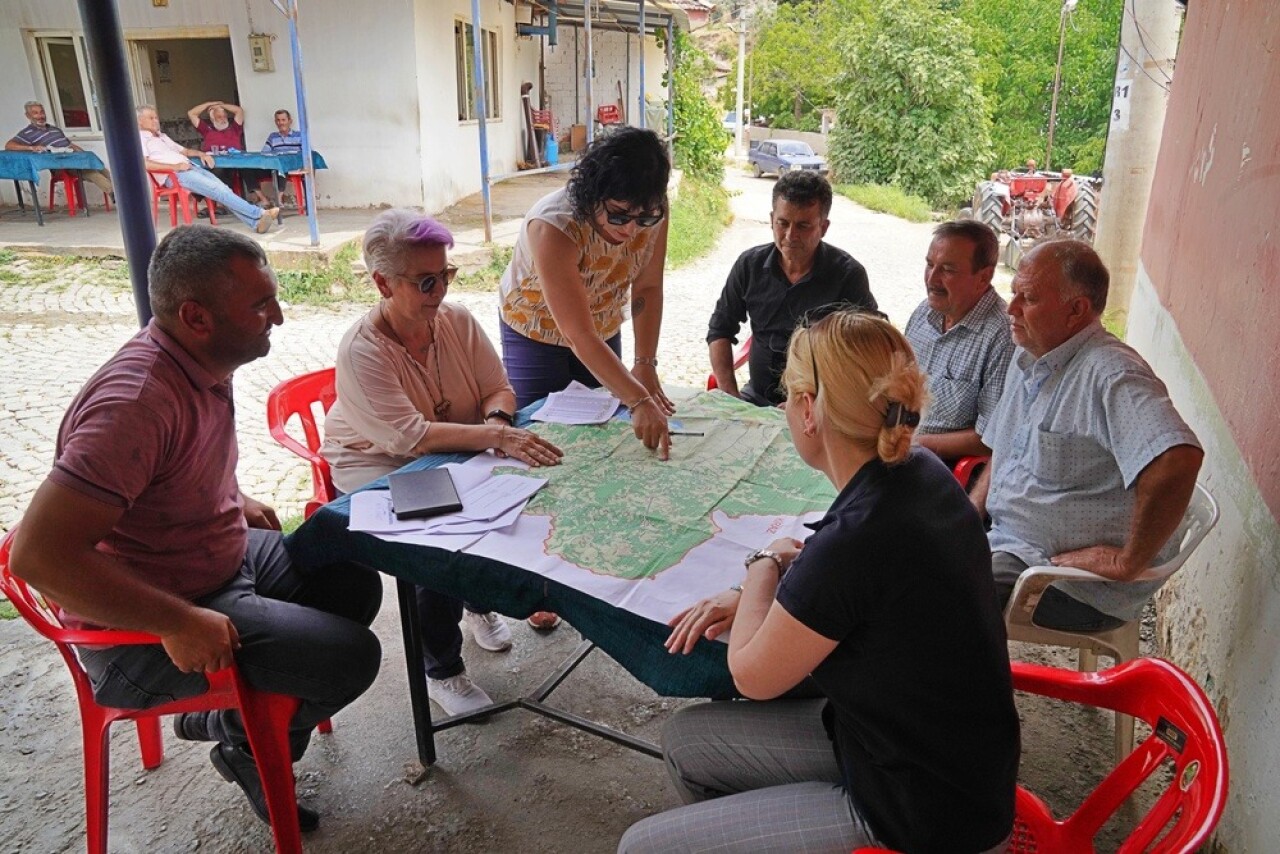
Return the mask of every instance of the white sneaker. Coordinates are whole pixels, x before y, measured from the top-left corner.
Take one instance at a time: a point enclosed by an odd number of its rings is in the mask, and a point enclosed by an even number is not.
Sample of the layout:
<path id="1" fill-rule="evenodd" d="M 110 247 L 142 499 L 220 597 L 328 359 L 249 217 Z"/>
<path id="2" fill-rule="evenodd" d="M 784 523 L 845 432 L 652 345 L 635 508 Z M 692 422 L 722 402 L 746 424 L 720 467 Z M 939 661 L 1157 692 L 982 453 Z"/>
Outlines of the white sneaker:
<path id="1" fill-rule="evenodd" d="M 494 652 L 504 651 L 512 647 L 512 634 L 510 629 L 502 618 L 494 612 L 480 613 L 464 611 L 463 621 L 471 628 L 475 642 L 483 649 Z"/>
<path id="2" fill-rule="evenodd" d="M 476 710 L 492 704 L 492 700 L 484 690 L 475 684 L 467 673 L 463 672 L 453 677 L 440 680 L 428 677 L 428 693 L 431 700 L 435 702 L 451 717 Z"/>

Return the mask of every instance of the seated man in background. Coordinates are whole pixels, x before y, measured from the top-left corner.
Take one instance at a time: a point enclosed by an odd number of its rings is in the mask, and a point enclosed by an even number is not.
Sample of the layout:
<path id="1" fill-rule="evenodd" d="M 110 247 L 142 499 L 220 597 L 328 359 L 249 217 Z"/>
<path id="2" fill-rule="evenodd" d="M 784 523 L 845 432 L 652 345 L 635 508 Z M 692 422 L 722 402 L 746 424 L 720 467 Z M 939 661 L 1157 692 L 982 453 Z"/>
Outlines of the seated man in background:
<path id="1" fill-rule="evenodd" d="M 302 152 L 302 137 L 300 132 L 292 128 L 292 118 L 289 110 L 281 109 L 274 113 L 274 122 L 277 130 L 268 135 L 260 153 L 275 155 L 296 154 Z M 272 207 L 280 206 L 279 191 L 284 189 L 285 179 L 283 174 L 259 169 L 258 191 L 261 195 L 261 201 Z M 296 204 L 302 200 L 295 200 Z"/>
<path id="2" fill-rule="evenodd" d="M 144 105 L 136 110 L 146 168 L 155 171 L 173 171 L 181 185 L 193 192 L 212 199 L 232 212 L 237 218 L 260 234 L 267 233 L 279 214 L 279 207 L 273 207 L 265 210 L 241 198 L 210 171 L 214 161 L 210 154 L 185 148 L 160 131 L 160 120 L 154 106 Z M 194 165 L 189 157 L 199 157 L 203 165 Z"/>
<path id="3" fill-rule="evenodd" d="M 377 573 L 349 564 L 303 568 L 292 563 L 274 511 L 239 490 L 232 374 L 239 367 L 268 354 L 271 328 L 282 323 L 276 283 L 261 246 L 243 234 L 201 225 L 175 228 L 157 245 L 148 273 L 153 320 L 92 376 L 73 400 L 59 430 L 53 470 L 34 496 L 12 545 L 12 570 L 59 604 L 69 627 L 100 626 L 155 634 L 160 644 L 78 648 L 98 702 L 118 708 L 146 708 L 207 691 L 206 674 L 234 665 L 253 688 L 301 699 L 288 734 L 295 762 L 306 751 L 312 728 L 355 700 L 374 682 L 382 652 L 369 626 L 380 607 L 382 587 Z M 216 742 L 209 757 L 221 776 L 240 785 L 260 819 L 270 821 L 259 777 L 238 710 L 185 713 L 174 718 L 175 733 L 180 739 Z M 304 831 L 318 827 L 316 812 L 299 805 L 299 823 Z"/>
<path id="4" fill-rule="evenodd" d="M 967 220 L 944 223 L 936 227 L 926 258 L 925 275 L 926 297 L 910 317 L 904 332 L 929 380 L 930 402 L 916 435 L 919 444 L 931 450 L 949 464 L 964 456 L 987 456 L 990 452 L 978 437 L 1000 398 L 1013 351 L 1006 311 L 1008 306 L 991 285 L 998 254 L 998 238 L 993 230 L 979 221 Z"/>
<path id="5" fill-rule="evenodd" d="M 203 151 L 225 150 L 230 149 L 243 150 L 243 128 L 244 116 L 243 109 L 236 105 L 216 100 L 196 105 L 186 113 L 191 124 L 201 136 Z"/>
<path id="6" fill-rule="evenodd" d="M 46 152 L 52 148 L 68 148 L 77 152 L 84 151 L 81 147 L 72 142 L 60 128 L 47 123 L 45 109 L 38 101 L 28 101 L 24 106 L 24 112 L 29 123 L 4 145 L 7 151 L 26 151 L 36 153 Z M 109 172 L 105 170 L 65 170 L 79 173 L 82 178 L 89 181 L 99 188 L 110 200 L 114 201 L 114 191 Z"/>
<path id="7" fill-rule="evenodd" d="M 1151 565 L 1169 558 L 1178 545 L 1170 540 L 1188 506 L 1203 455 L 1197 439 L 1173 407 L 1165 387 L 1138 353 L 1104 329 L 1101 322 L 1109 285 L 1109 273 L 1094 249 L 1080 240 L 1058 240 L 1039 245 L 1024 257 L 1013 282 L 1013 296 L 1009 308 L 1012 338 L 1017 347 L 1001 399 L 978 435 L 992 450 L 992 462 L 972 492 L 975 507 L 990 514 L 993 573 L 1003 606 L 1020 574 L 1030 566 L 1051 564 L 1085 569 L 1117 583 L 1058 583 L 1046 590 L 1033 616 L 1036 625 L 1074 631 L 1104 631 L 1140 616 L 1144 604 L 1161 582 L 1133 580 Z"/>
<path id="8" fill-rule="evenodd" d="M 745 251 L 733 266 L 710 320 L 707 337 L 712 372 L 720 389 L 761 406 L 778 405 L 786 399 L 779 382 L 785 364 L 787 343 L 801 320 L 815 321 L 836 308 L 878 309 L 863 266 L 845 251 L 824 242 L 833 196 L 827 180 L 813 171 L 791 171 L 779 178 L 773 189 L 770 219 L 774 241 Z M 750 355 L 748 384 L 740 390 L 733 372 L 733 346 L 742 323 L 749 320 L 753 338 Z"/>

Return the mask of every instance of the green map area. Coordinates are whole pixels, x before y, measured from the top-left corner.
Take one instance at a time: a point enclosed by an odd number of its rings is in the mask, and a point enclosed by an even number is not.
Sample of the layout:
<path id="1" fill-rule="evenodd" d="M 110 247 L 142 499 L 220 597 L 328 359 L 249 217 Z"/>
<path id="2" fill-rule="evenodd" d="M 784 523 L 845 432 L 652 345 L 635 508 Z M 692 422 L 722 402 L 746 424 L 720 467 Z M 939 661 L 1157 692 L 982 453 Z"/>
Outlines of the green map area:
<path id="1" fill-rule="evenodd" d="M 711 516 L 716 510 L 728 516 L 790 517 L 828 508 L 836 493 L 825 477 L 804 464 L 792 446 L 782 410 L 757 407 L 717 391 L 701 393 L 680 404 L 675 419 L 683 431 L 704 432 L 704 436 L 674 436 L 670 461 L 662 462 L 636 439 L 629 424 L 617 421 L 588 426 L 535 423 L 531 428 L 559 446 L 566 453 L 561 465 L 530 472 L 549 481 L 530 503 L 525 513 L 550 517 L 552 529 L 546 552 L 587 570 L 622 579 L 647 579 L 678 564 L 689 552 L 718 533 Z M 743 545 L 753 548 L 763 544 L 754 542 Z"/>

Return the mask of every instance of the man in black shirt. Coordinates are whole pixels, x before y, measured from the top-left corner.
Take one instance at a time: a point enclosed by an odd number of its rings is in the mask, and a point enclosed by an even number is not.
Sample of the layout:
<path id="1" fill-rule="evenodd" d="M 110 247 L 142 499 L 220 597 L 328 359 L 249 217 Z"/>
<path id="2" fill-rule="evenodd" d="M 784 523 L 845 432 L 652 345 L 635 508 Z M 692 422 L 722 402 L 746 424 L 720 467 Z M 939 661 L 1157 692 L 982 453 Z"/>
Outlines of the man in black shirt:
<path id="1" fill-rule="evenodd" d="M 828 228 L 833 193 L 827 180 L 813 171 L 790 171 L 778 180 L 772 194 L 771 224 L 775 241 L 745 251 L 734 265 L 712 315 L 707 336 L 712 371 L 719 389 L 761 406 L 780 404 L 785 398 L 778 384 L 785 362 L 787 343 L 798 322 L 816 320 L 835 309 L 853 307 L 875 311 L 878 306 L 870 291 L 865 268 L 846 252 L 822 241 Z M 733 346 L 743 321 L 750 320 L 752 337 L 748 384 L 739 390 L 733 371 Z"/>

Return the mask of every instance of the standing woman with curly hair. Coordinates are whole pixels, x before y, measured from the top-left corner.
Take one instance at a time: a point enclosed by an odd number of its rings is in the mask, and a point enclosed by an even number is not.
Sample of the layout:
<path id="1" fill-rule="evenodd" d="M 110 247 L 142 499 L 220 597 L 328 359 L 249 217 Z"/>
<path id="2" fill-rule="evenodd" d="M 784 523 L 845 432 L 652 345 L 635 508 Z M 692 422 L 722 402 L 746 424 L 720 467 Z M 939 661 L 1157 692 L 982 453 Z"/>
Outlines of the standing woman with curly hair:
<path id="1" fill-rule="evenodd" d="M 1012 828 L 1019 739 L 1004 625 L 997 602 L 984 526 L 962 488 L 935 454 L 911 445 L 927 384 L 904 337 L 888 321 L 844 310 L 792 335 L 783 376 L 790 436 L 802 460 L 828 477 L 840 493 L 806 542 L 783 538 L 750 555 L 729 643 L 728 664 L 740 693 L 759 702 L 712 702 L 683 708 L 664 727 L 662 751 L 683 806 L 631 826 L 620 842 L 619 852 L 758 851 L 846 852 L 867 845 L 926 854 L 1002 851 Z M 810 675 L 826 699 L 777 699 Z"/>
<path id="2" fill-rule="evenodd" d="M 675 410 L 659 381 L 656 355 L 663 310 L 663 280 L 668 228 L 666 189 L 671 168 L 664 147 L 655 132 L 634 128 L 623 128 L 592 143 L 573 170 L 567 187 L 545 196 L 526 213 L 512 260 L 501 281 L 501 338 L 504 364 L 521 408 L 576 381 L 592 387 L 603 386 L 629 408 L 636 437 L 667 459 L 670 441 L 667 419 Z M 621 326 L 629 315 L 634 322 L 635 360 L 630 370 L 621 359 Z"/>

